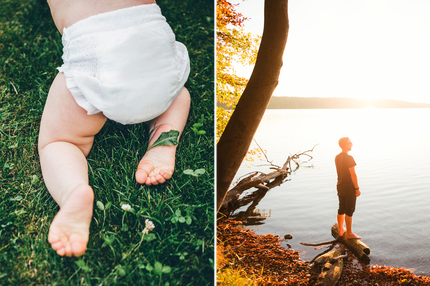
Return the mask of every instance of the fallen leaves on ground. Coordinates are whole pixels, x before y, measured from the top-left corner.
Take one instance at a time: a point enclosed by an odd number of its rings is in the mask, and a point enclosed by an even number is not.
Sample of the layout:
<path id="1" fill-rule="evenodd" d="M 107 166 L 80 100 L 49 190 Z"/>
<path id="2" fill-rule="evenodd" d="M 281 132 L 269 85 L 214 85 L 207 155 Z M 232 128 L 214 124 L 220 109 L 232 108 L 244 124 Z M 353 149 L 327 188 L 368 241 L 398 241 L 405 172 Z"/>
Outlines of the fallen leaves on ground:
<path id="1" fill-rule="evenodd" d="M 298 252 L 283 248 L 280 244 L 282 240 L 279 236 L 270 234 L 266 235 L 256 235 L 255 232 L 249 229 L 240 227 L 240 222 L 224 219 L 218 224 L 217 231 L 218 245 L 222 246 L 224 250 L 223 256 L 228 260 L 230 265 L 225 265 L 228 267 L 239 267 L 245 269 L 248 274 L 253 275 L 257 275 L 263 279 L 259 282 L 263 285 L 307 285 L 309 277 L 307 277 L 308 271 L 308 263 L 300 260 Z"/>
<path id="2" fill-rule="evenodd" d="M 263 235 L 257 235 L 253 230 L 243 227 L 240 222 L 227 219 L 222 219 L 218 221 L 217 232 L 218 245 L 222 247 L 224 260 L 222 266 L 219 265 L 218 271 L 226 267 L 241 269 L 245 270 L 249 275 L 254 275 L 259 278 L 259 284 L 264 285 L 309 285 L 309 271 L 310 267 L 308 262 L 300 260 L 298 252 L 290 249 L 286 249 L 280 245 L 282 238 L 276 235 L 271 234 Z M 344 261 L 344 269 L 338 284 L 339 286 L 354 285 L 372 285 L 376 286 L 389 285 L 430 285 L 430 277 L 414 275 L 411 271 L 401 268 L 395 268 L 387 266 L 365 265 L 358 262 L 354 255 L 348 252 L 348 256 Z"/>

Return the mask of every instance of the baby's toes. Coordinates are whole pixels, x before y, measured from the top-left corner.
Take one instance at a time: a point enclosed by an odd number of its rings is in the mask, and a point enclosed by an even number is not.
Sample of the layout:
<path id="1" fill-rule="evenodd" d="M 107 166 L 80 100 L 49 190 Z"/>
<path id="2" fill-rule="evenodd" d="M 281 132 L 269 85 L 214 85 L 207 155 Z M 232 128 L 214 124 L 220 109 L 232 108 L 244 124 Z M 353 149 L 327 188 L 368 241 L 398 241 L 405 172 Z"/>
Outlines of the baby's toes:
<path id="1" fill-rule="evenodd" d="M 55 250 L 57 251 L 58 250 L 63 247 L 63 243 L 61 241 L 57 241 L 52 243 L 51 242 L 51 247 Z"/>
<path id="2" fill-rule="evenodd" d="M 162 177 L 164 181 L 163 182 L 166 180 L 168 180 L 172 177 L 173 173 L 171 170 L 162 170 L 161 169 L 160 174 Z"/>
<path id="3" fill-rule="evenodd" d="M 86 243 L 83 237 L 82 237 L 78 234 L 72 234 L 70 238 L 71 240 L 71 250 L 74 256 L 80 256 L 85 253 L 86 247 Z"/>
<path id="4" fill-rule="evenodd" d="M 144 163 L 146 162 L 139 164 L 138 169 L 135 174 L 136 180 L 138 183 L 143 184 L 149 179 L 149 174 L 153 171 L 154 167 L 149 163 Z"/>
<path id="5" fill-rule="evenodd" d="M 72 254 L 71 246 L 69 242 L 65 243 L 63 243 L 63 247 L 57 251 L 58 254 L 62 256 L 64 255 L 70 257 Z M 60 254 L 59 251 L 62 253 L 64 254 Z"/>
<path id="6" fill-rule="evenodd" d="M 64 256 L 66 254 L 66 250 L 65 247 L 62 246 L 62 247 L 56 250 L 56 251 L 59 256 Z"/>
<path id="7" fill-rule="evenodd" d="M 138 169 L 136 172 L 135 177 L 136 181 L 140 184 L 141 184 L 145 183 L 148 177 L 147 173 L 143 170 L 142 169 Z"/>
<path id="8" fill-rule="evenodd" d="M 164 183 L 166 181 L 164 177 L 160 176 L 157 176 L 157 182 L 160 184 Z"/>
<path id="9" fill-rule="evenodd" d="M 162 173 L 161 173 L 157 175 L 156 178 L 157 182 L 159 183 L 163 183 L 167 180 L 166 179 Z"/>
<path id="10" fill-rule="evenodd" d="M 54 231 L 52 227 L 51 226 L 49 231 L 48 238 L 48 242 L 51 244 L 55 243 L 59 241 L 61 241 L 61 239 L 60 235 L 59 235 Z"/>
<path id="11" fill-rule="evenodd" d="M 157 185 L 158 183 L 156 176 L 149 176 L 147 179 L 145 184 L 148 186 L 153 185 Z"/>

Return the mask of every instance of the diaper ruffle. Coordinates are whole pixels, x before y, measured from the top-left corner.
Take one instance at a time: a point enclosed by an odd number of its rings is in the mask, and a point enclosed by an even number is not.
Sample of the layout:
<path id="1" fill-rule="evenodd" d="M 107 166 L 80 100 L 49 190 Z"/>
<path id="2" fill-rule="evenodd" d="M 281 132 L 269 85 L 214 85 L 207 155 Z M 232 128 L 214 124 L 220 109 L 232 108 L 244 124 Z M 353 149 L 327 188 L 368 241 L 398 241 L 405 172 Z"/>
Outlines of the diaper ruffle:
<path id="1" fill-rule="evenodd" d="M 63 72 L 65 76 L 66 80 L 66 85 L 68 89 L 71 93 L 78 105 L 87 111 L 87 114 L 90 115 L 96 114 L 101 112 L 89 102 L 79 88 L 74 79 L 74 75 L 73 71 L 67 70 L 65 70 L 61 68 L 59 68 L 60 72 Z"/>

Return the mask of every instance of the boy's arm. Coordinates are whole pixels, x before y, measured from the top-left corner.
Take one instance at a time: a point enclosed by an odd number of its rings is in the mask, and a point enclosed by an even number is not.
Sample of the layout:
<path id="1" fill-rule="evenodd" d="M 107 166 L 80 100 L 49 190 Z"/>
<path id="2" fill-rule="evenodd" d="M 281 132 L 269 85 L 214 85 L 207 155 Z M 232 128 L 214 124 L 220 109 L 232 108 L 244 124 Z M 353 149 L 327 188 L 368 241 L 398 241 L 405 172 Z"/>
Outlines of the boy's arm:
<path id="1" fill-rule="evenodd" d="M 359 189 L 358 183 L 358 179 L 355 171 L 355 167 L 351 167 L 350 169 L 349 167 L 349 173 L 350 171 L 352 181 L 356 190 L 356 197 L 360 196 L 361 193 Z"/>

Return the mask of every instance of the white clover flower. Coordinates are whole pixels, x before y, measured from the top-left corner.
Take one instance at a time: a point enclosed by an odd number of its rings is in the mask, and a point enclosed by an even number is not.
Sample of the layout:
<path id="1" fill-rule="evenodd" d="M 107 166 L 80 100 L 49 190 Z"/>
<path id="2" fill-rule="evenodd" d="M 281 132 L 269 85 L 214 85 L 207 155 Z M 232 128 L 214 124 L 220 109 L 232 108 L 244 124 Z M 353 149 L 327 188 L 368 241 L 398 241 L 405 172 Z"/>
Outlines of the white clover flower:
<path id="1" fill-rule="evenodd" d="M 156 227 L 155 226 L 152 221 L 151 221 L 148 219 L 146 219 L 145 224 L 146 227 L 144 227 L 150 229 L 148 230 L 152 230 Z"/>
<path id="2" fill-rule="evenodd" d="M 125 211 L 129 211 L 131 208 L 132 207 L 128 204 L 124 204 L 120 207 Z"/>
<path id="3" fill-rule="evenodd" d="M 155 227 L 155 225 L 148 219 L 146 219 L 145 224 L 145 229 L 141 232 L 144 234 L 148 234 L 149 232 L 150 231 L 154 229 Z"/>

